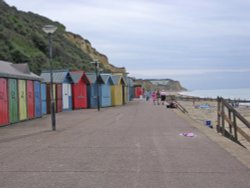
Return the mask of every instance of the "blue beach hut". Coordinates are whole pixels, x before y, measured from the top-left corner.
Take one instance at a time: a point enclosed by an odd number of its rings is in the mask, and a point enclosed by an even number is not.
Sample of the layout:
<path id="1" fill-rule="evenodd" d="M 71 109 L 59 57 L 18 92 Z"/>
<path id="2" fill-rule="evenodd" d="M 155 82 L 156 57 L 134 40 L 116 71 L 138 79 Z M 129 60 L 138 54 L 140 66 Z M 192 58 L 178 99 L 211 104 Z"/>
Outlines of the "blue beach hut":
<path id="1" fill-rule="evenodd" d="M 97 85 L 96 74 L 94 73 L 86 73 L 87 78 L 88 76 L 89 83 L 87 87 L 87 92 L 88 104 L 88 108 L 97 108 Z M 102 79 L 99 79 L 99 84 L 101 84 Z M 100 97 L 100 88 L 99 90 L 99 99 Z"/>
<path id="2" fill-rule="evenodd" d="M 128 100 L 131 101 L 133 100 L 134 96 L 134 83 L 133 78 L 129 77 L 127 77 L 127 83 L 128 87 L 127 85 L 128 89 Z"/>
<path id="3" fill-rule="evenodd" d="M 65 69 L 67 70 L 53 70 L 53 82 L 57 84 L 62 84 L 62 99 L 58 99 L 61 100 L 62 100 L 62 105 L 63 111 L 72 110 L 72 88 L 71 90 L 72 79 L 70 75 L 69 70 Z M 44 80 L 44 82 L 49 83 L 50 83 L 50 71 L 42 71 L 41 76 Z M 58 102 L 60 102 L 59 100 Z M 57 104 L 57 101 L 56 102 Z"/>
<path id="4" fill-rule="evenodd" d="M 100 84 L 100 103 L 101 107 L 108 107 L 112 106 L 112 102 L 111 89 L 111 85 L 113 85 L 114 84 L 111 74 L 100 74 L 100 82 L 103 84 Z"/>
<path id="5" fill-rule="evenodd" d="M 100 74 L 98 78 L 98 82 L 97 82 L 95 73 L 88 73 L 86 74 L 90 82 L 90 83 L 87 88 L 88 98 L 88 108 L 96 108 L 97 106 L 97 85 L 98 83 L 99 93 L 99 97 L 100 107 L 107 107 L 112 106 L 111 91 L 111 85 L 113 85 L 114 84 L 112 79 L 111 74 Z"/>
<path id="6" fill-rule="evenodd" d="M 41 93 L 42 107 L 42 115 L 48 114 L 47 113 L 47 105 L 46 90 L 46 83 L 41 83 Z"/>
<path id="7" fill-rule="evenodd" d="M 41 82 L 39 81 L 34 81 L 34 91 L 35 105 L 34 103 L 35 107 L 35 117 L 41 117 L 42 115 L 42 108 L 41 93 Z"/>

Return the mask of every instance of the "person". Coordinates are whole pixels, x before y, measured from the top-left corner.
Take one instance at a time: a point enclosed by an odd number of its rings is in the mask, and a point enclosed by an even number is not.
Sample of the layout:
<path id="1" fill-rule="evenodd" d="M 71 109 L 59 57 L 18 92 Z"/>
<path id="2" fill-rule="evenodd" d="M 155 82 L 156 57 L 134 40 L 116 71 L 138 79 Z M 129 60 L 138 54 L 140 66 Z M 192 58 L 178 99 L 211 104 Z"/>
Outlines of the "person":
<path id="1" fill-rule="evenodd" d="M 171 100 L 168 105 L 165 106 L 168 108 L 177 108 L 178 106 L 177 102 L 175 100 Z"/>
<path id="2" fill-rule="evenodd" d="M 147 90 L 145 93 L 146 100 L 147 102 L 150 98 L 150 91 Z"/>
<path id="3" fill-rule="evenodd" d="M 158 89 L 156 93 L 157 100 L 157 104 L 160 105 L 160 99 L 161 97 L 159 89 Z"/>
<path id="4" fill-rule="evenodd" d="M 160 96 L 162 105 L 164 105 L 165 104 L 166 96 L 167 95 L 165 91 L 163 89 L 160 93 Z"/>
<path id="5" fill-rule="evenodd" d="M 157 98 L 156 91 L 153 91 L 151 96 L 153 101 L 154 106 L 155 105 L 157 100 Z"/>

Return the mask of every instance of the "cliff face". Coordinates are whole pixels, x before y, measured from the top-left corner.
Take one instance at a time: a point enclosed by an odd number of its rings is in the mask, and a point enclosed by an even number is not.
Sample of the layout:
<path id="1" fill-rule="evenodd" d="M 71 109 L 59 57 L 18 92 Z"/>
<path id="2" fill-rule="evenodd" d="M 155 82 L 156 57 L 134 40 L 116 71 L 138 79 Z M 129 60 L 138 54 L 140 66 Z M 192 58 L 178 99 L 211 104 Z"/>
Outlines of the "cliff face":
<path id="1" fill-rule="evenodd" d="M 163 89 L 167 91 L 186 91 L 187 89 L 182 86 L 179 81 L 177 81 L 170 79 L 145 79 L 147 80 L 138 79 L 140 80 L 136 80 L 136 84 L 142 85 L 146 90 L 154 90 L 158 89 L 162 90 Z"/>
<path id="2" fill-rule="evenodd" d="M 118 73 L 125 73 L 126 71 L 127 70 L 123 67 L 115 67 L 114 65 L 110 64 L 106 55 L 99 53 L 96 49 L 92 47 L 91 43 L 87 40 L 78 35 L 68 32 L 63 35 L 70 41 L 73 43 L 85 53 L 87 53 L 93 60 L 98 59 L 104 69 L 109 72 Z"/>

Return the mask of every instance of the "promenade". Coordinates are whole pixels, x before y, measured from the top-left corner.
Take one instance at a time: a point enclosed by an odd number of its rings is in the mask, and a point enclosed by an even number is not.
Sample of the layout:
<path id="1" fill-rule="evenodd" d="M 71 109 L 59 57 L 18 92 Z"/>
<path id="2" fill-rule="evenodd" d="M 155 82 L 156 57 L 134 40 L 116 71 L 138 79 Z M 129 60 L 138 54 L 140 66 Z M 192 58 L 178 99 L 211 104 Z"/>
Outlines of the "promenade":
<path id="1" fill-rule="evenodd" d="M 222 145 L 214 141 L 223 139 L 224 144 L 231 142 L 223 138 L 210 138 L 202 129 L 210 130 L 206 127 L 199 129 L 188 120 L 171 109 L 168 109 L 161 105 L 154 105 L 150 102 L 135 100 L 124 106 L 108 108 L 102 108 L 100 112 L 95 109 L 90 109 L 64 112 L 57 114 L 57 131 L 51 131 L 50 114 L 42 118 L 24 122 L 9 126 L 0 128 L 0 188 L 107 188 L 234 188 L 250 188 L 250 169 L 227 150 Z M 192 137 L 179 136 L 184 132 L 191 132 L 196 135 Z M 242 151 L 239 145 L 232 143 L 237 150 Z"/>

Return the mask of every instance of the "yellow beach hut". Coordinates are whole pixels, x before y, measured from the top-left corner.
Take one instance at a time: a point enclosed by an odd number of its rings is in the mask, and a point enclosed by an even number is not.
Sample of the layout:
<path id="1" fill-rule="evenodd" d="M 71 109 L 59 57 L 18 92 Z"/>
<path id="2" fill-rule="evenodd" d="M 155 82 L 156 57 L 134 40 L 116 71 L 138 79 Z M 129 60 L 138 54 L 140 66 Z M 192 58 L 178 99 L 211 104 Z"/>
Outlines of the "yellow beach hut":
<path id="1" fill-rule="evenodd" d="M 114 83 L 115 84 L 111 86 L 112 105 L 115 106 L 117 106 L 125 104 L 125 87 L 126 83 L 124 78 L 122 77 L 124 76 L 118 75 L 112 75 L 112 79 Z"/>

